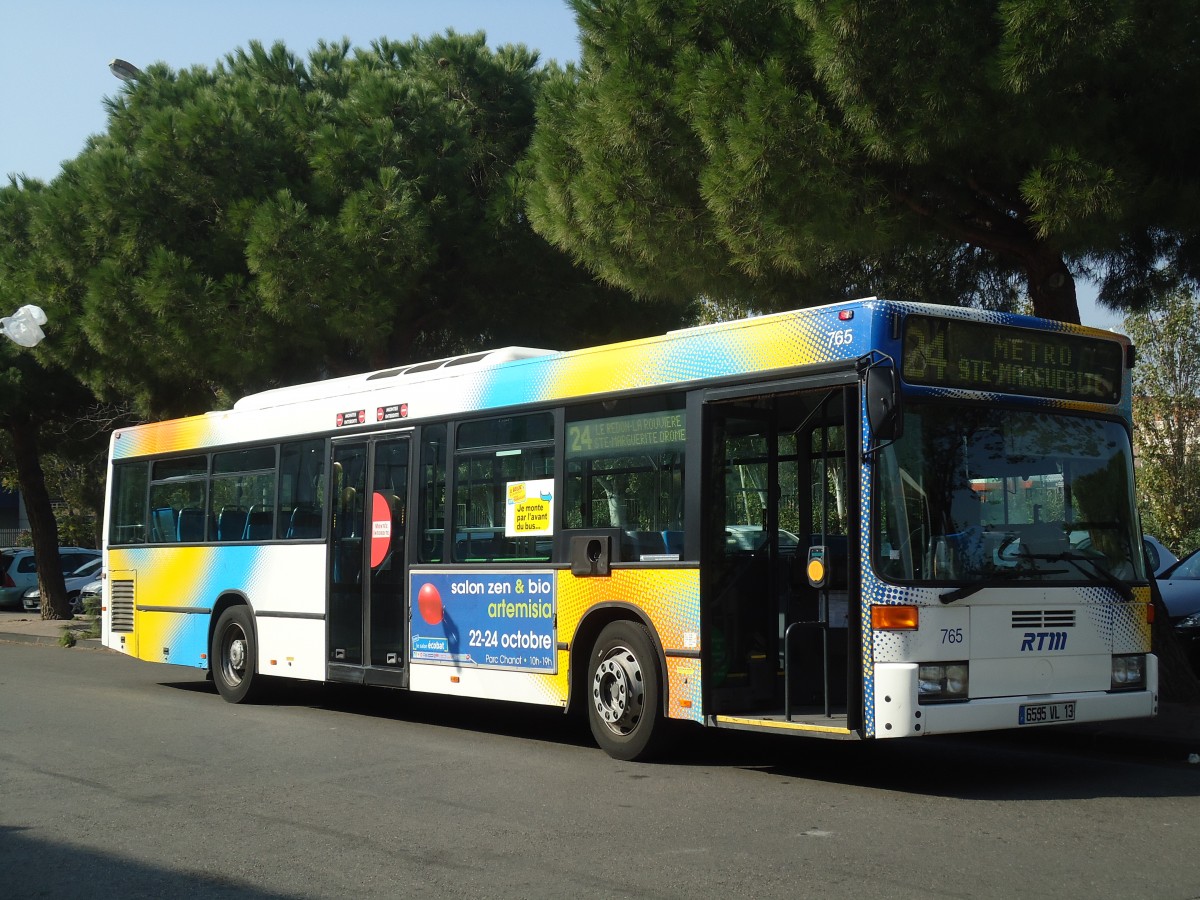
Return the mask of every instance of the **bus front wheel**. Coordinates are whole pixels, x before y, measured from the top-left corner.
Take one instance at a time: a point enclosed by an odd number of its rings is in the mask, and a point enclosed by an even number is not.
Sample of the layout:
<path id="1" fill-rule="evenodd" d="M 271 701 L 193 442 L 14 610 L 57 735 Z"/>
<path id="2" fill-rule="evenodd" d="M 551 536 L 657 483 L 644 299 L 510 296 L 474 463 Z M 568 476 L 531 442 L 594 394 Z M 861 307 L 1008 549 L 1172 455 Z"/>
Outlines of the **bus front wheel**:
<path id="1" fill-rule="evenodd" d="M 651 758 L 661 747 L 666 726 L 661 713 L 661 689 L 654 648 L 647 630 L 642 624 L 622 620 L 610 623 L 602 630 L 592 650 L 588 673 L 589 700 L 588 707 L 591 731 L 600 748 L 616 759 L 631 760 Z"/>
<path id="2" fill-rule="evenodd" d="M 256 673 L 256 657 L 257 653 L 252 618 L 246 606 L 234 606 L 225 610 L 219 618 L 213 634 L 210 656 L 213 678 L 219 693 L 227 702 L 238 703 L 252 699 L 262 678 Z"/>

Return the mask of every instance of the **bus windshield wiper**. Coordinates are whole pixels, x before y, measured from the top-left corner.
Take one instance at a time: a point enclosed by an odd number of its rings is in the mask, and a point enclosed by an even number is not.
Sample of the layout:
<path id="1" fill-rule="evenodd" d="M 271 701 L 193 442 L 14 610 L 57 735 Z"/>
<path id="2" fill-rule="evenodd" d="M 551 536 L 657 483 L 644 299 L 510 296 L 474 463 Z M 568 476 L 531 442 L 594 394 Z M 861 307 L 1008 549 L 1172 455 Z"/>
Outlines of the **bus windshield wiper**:
<path id="1" fill-rule="evenodd" d="M 1133 601 L 1134 597 L 1132 588 L 1094 558 L 1071 552 L 1064 552 L 1053 558 L 1070 563 L 1090 580 L 1104 583 L 1114 588 L 1127 603 Z M 1080 565 L 1081 562 L 1087 562 L 1091 568 L 1087 569 Z"/>
<path id="2" fill-rule="evenodd" d="M 940 602 L 944 604 L 952 603 L 970 596 L 986 588 L 1002 586 L 1011 582 L 1019 580 L 1027 576 L 1035 576 L 1043 574 L 1055 574 L 1055 571 L 1044 572 L 1025 568 L 1014 567 L 1003 571 L 985 579 L 962 586 L 939 596 Z M 1056 570 L 1060 572 L 1066 570 Z"/>

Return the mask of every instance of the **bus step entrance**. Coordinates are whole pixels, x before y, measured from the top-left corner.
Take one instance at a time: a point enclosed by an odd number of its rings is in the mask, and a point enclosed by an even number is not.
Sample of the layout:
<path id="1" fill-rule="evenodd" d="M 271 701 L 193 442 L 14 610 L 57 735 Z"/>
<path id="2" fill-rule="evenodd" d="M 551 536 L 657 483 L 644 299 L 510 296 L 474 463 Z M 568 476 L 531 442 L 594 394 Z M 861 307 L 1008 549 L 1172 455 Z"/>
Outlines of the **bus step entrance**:
<path id="1" fill-rule="evenodd" d="M 815 715 L 831 718 L 838 716 L 845 717 L 845 698 L 843 685 L 831 681 L 831 656 L 838 657 L 843 656 L 844 629 L 832 629 L 826 621 L 794 621 L 786 627 L 783 638 L 783 702 L 782 717 L 787 722 L 797 716 L 809 718 Z"/>
<path id="2" fill-rule="evenodd" d="M 822 710 L 806 709 L 792 711 L 791 717 L 785 716 L 782 710 L 744 714 L 719 714 L 708 717 L 707 724 L 717 727 L 756 731 L 802 733 L 819 737 L 843 739 L 855 739 L 859 737 L 858 733 L 850 729 L 846 713 L 825 715 Z"/>

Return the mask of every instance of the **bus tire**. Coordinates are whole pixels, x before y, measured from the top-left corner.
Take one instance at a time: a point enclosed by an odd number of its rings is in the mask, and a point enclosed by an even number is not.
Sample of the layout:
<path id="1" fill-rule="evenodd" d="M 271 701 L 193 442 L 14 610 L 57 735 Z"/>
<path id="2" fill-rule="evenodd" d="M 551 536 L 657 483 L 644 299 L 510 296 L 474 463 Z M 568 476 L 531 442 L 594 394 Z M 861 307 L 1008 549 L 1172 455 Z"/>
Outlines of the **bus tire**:
<path id="1" fill-rule="evenodd" d="M 590 655 L 588 671 L 588 716 L 592 733 L 598 745 L 611 757 L 622 760 L 645 760 L 653 757 L 662 747 L 666 725 L 661 710 L 661 682 L 658 675 L 657 658 L 648 630 L 639 623 L 620 620 L 609 623 L 600 633 Z"/>
<path id="2" fill-rule="evenodd" d="M 231 703 L 249 702 L 259 693 L 263 679 L 256 671 L 257 649 L 252 617 L 248 608 L 244 605 L 230 606 L 220 615 L 213 633 L 210 655 L 213 679 L 222 698 Z"/>

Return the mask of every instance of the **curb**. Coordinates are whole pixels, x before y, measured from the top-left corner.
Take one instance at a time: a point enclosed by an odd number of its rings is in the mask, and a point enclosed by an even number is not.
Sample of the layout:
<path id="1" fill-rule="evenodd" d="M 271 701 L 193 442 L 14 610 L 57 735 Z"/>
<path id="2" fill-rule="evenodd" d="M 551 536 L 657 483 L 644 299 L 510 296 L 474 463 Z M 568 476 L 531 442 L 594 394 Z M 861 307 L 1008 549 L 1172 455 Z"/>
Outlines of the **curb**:
<path id="1" fill-rule="evenodd" d="M 58 637 L 44 635 L 15 633 L 11 632 L 0 632 L 0 642 L 33 644 L 46 646 L 61 647 L 65 649 L 71 649 L 62 645 Z M 104 649 L 99 638 L 77 638 L 74 647 L 81 647 L 87 649 Z"/>

